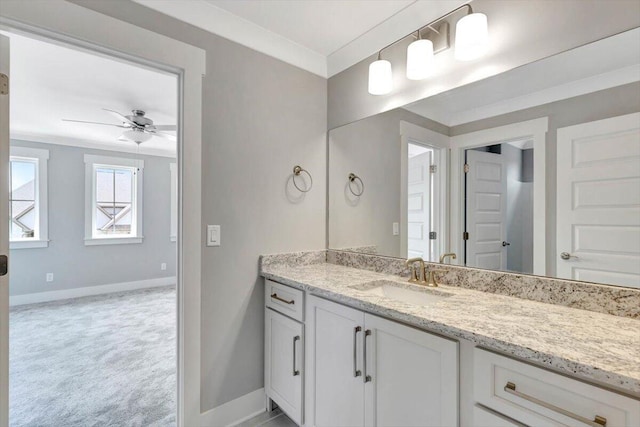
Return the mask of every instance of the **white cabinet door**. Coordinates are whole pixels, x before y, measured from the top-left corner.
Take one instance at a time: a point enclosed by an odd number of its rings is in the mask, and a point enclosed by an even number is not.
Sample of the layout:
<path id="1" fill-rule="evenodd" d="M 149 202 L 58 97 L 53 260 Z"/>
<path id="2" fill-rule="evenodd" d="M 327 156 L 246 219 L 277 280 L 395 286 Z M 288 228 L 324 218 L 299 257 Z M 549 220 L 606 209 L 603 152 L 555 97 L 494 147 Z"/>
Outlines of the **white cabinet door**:
<path id="1" fill-rule="evenodd" d="M 557 277 L 640 288 L 640 112 L 628 115 L 590 122 L 564 128 L 558 130 L 557 158 Z"/>
<path id="2" fill-rule="evenodd" d="M 365 332 L 367 336 L 364 349 L 366 353 L 366 363 L 363 367 L 363 375 L 370 377 L 365 386 L 365 414 L 367 426 L 405 426 L 456 426 L 458 422 L 458 343 L 432 334 L 369 314 L 365 314 Z"/>
<path id="3" fill-rule="evenodd" d="M 306 321 L 307 339 L 307 412 L 306 425 L 320 427 L 351 426 L 364 426 L 364 388 L 362 376 L 362 363 L 361 350 L 364 320 L 364 314 L 359 311 L 312 296 L 307 299 Z"/>
<path id="4" fill-rule="evenodd" d="M 304 360 L 303 353 L 304 346 L 303 335 L 303 325 L 279 313 L 267 308 L 265 312 L 265 388 L 267 396 L 277 403 L 280 408 L 296 423 L 302 424 L 302 410 L 303 406 L 302 393 L 302 364 Z"/>

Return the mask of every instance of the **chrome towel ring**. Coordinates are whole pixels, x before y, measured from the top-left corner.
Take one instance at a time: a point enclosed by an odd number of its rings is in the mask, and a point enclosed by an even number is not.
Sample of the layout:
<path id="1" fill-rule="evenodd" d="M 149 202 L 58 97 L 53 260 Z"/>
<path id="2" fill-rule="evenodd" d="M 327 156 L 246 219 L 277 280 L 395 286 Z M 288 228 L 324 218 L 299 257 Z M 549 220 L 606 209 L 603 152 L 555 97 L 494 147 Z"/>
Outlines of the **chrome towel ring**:
<path id="1" fill-rule="evenodd" d="M 348 185 L 349 189 L 349 190 L 354 196 L 359 197 L 364 193 L 365 187 L 363 182 L 362 179 L 353 173 L 350 173 L 348 177 L 349 181 Z M 352 187 L 352 185 L 357 179 L 360 183 L 361 188 L 359 192 L 355 192 Z"/>
<path id="2" fill-rule="evenodd" d="M 296 189 L 303 193 L 309 192 L 312 188 L 313 184 L 313 179 L 310 173 L 309 172 L 298 165 L 296 165 L 293 169 L 293 185 L 294 185 Z M 304 172 L 309 177 L 310 183 L 309 188 L 305 189 L 300 188 L 296 182 L 296 177 L 298 177 Z"/>

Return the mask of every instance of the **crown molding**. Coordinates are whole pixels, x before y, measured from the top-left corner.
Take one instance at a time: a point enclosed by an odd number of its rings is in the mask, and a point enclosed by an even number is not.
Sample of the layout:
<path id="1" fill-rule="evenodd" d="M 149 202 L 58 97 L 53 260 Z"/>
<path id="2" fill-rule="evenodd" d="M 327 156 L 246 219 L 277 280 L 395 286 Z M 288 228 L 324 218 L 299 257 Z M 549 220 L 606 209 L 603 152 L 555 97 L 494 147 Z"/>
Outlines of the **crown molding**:
<path id="1" fill-rule="evenodd" d="M 187 3 L 173 0 L 131 0 L 144 6 L 180 20 L 212 33 L 300 68 L 327 79 L 327 58 L 323 55 L 229 12 L 203 0 L 191 0 Z"/>

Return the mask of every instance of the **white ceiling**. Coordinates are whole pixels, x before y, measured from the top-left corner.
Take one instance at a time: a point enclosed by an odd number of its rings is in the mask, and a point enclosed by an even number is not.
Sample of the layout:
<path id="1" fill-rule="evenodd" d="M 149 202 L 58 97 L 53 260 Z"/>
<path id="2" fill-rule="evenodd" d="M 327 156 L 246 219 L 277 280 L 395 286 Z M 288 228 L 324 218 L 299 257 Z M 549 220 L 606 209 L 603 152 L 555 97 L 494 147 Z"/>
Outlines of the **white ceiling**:
<path id="1" fill-rule="evenodd" d="M 453 126 L 532 107 L 640 80 L 640 27 L 605 39 L 540 60 L 495 76 L 424 99 L 408 105 L 403 108 L 446 125 Z"/>
<path id="2" fill-rule="evenodd" d="M 177 76 L 157 72 L 118 60 L 14 34 L 5 34 L 11 37 L 10 122 L 11 138 L 123 151 L 136 152 L 135 143 L 117 141 L 123 130 L 115 127 L 63 122 L 62 118 L 69 119 L 119 124 L 118 120 L 101 108 L 111 109 L 126 115 L 131 114 L 131 109 L 143 109 L 156 124 L 177 124 Z M 175 156 L 176 143 L 166 139 L 154 137 L 141 145 L 141 153 Z"/>
<path id="3" fill-rule="evenodd" d="M 132 0 L 138 3 L 299 67 L 323 77 L 330 77 L 373 54 L 389 43 L 406 35 L 467 1 L 459 0 L 243 0 L 191 0 L 187 2 L 180 0 Z"/>

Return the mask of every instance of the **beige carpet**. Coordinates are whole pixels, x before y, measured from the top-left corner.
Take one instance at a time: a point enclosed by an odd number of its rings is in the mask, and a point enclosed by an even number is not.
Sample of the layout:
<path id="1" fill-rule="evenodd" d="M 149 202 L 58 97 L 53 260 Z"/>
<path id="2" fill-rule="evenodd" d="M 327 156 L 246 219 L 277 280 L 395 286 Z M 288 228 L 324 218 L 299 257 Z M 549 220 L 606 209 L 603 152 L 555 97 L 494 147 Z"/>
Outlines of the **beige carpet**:
<path id="1" fill-rule="evenodd" d="M 10 423 L 11 427 L 34 426 L 175 426 L 176 398 L 176 296 L 174 286 L 24 306 L 12 308 L 10 315 Z"/>

